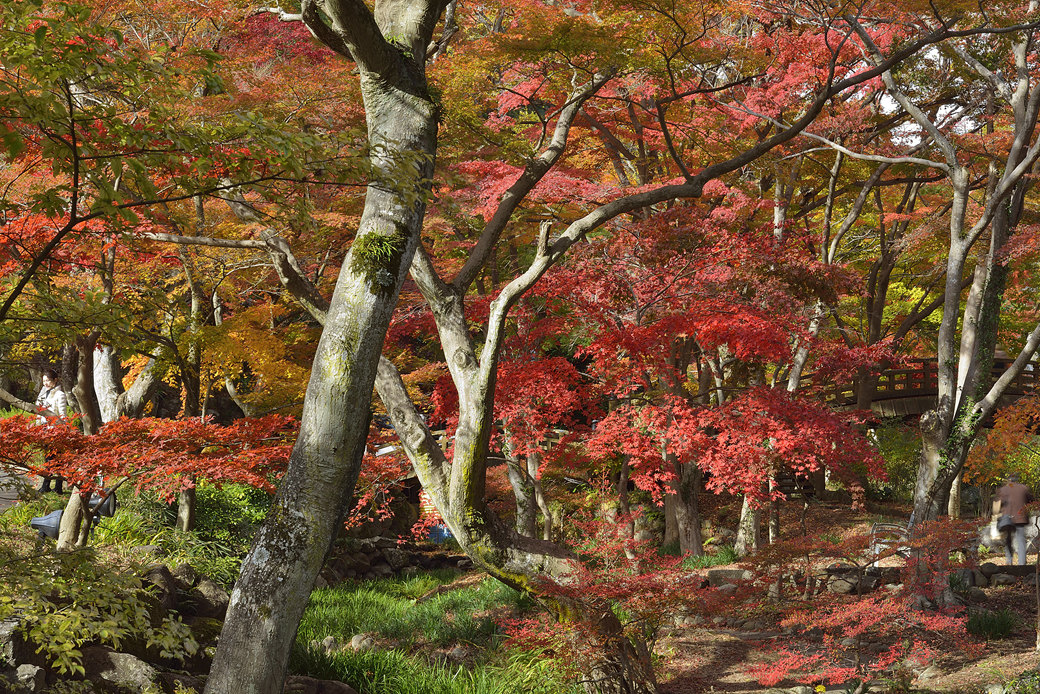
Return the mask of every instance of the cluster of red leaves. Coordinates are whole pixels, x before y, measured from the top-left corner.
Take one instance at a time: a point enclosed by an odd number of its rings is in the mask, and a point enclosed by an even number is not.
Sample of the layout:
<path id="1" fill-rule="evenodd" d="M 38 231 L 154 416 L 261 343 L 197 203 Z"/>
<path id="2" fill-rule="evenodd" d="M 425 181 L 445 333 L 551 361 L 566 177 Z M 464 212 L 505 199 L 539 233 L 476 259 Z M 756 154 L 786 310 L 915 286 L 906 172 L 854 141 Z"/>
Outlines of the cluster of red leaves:
<path id="1" fill-rule="evenodd" d="M 60 475 L 87 492 L 95 487 L 99 476 L 109 478 L 127 476 L 138 489 L 149 488 L 161 495 L 172 498 L 180 490 L 194 486 L 193 477 L 199 476 L 217 484 L 238 482 L 273 492 L 275 480 L 284 472 L 294 440 L 296 421 L 291 417 L 272 415 L 266 417 L 241 419 L 226 427 L 196 419 L 170 420 L 153 418 L 135 419 L 124 418 L 105 424 L 95 436 L 84 436 L 69 419 L 53 418 L 41 427 L 30 417 L 11 417 L 0 422 L 0 464 L 32 474 Z"/>
<path id="2" fill-rule="evenodd" d="M 949 589 L 949 572 L 954 566 L 949 560 L 951 553 L 967 545 L 977 530 L 974 523 L 946 519 L 917 526 L 908 547 L 915 551 L 901 571 L 902 591 L 883 590 L 864 596 L 834 594 L 827 591 L 792 601 L 778 603 L 782 625 L 796 629 L 796 635 L 777 649 L 776 658 L 753 669 L 759 683 L 769 687 L 789 678 L 815 682 L 835 683 L 878 677 L 895 663 L 915 659 L 925 663 L 935 653 L 957 649 L 973 654 L 984 646 L 970 639 L 966 630 L 966 614 L 955 608 L 923 610 L 918 607 L 919 596 L 935 600 Z M 796 567 L 802 580 L 811 575 L 823 580 L 825 567 L 837 566 L 834 561 L 854 572 L 864 570 L 875 558 L 866 535 L 851 535 L 840 540 L 823 537 L 795 538 L 763 548 L 744 565 L 755 572 L 761 585 L 789 580 Z M 823 634 L 822 643 L 802 639 L 797 635 L 811 631 Z M 864 653 L 863 646 L 884 643 L 883 650 Z M 842 645 L 843 639 L 856 639 L 855 646 Z M 895 552 L 892 548 L 881 554 L 881 559 Z"/>
<path id="3" fill-rule="evenodd" d="M 620 515 L 615 518 L 592 517 L 587 515 L 571 519 L 575 540 L 574 550 L 581 562 L 573 562 L 573 571 L 557 581 L 546 579 L 539 583 L 539 596 L 542 601 L 570 607 L 562 609 L 559 621 L 550 621 L 547 615 L 534 618 L 508 620 L 503 624 L 511 642 L 524 649 L 546 652 L 562 666 L 576 673 L 588 672 L 588 666 L 602 658 L 604 651 L 603 634 L 597 623 L 605 610 L 612 610 L 621 621 L 625 637 L 651 647 L 659 629 L 697 600 L 696 590 L 691 590 L 689 573 L 681 569 L 681 557 L 658 556 L 653 541 L 637 541 L 626 531 L 637 517 Z"/>

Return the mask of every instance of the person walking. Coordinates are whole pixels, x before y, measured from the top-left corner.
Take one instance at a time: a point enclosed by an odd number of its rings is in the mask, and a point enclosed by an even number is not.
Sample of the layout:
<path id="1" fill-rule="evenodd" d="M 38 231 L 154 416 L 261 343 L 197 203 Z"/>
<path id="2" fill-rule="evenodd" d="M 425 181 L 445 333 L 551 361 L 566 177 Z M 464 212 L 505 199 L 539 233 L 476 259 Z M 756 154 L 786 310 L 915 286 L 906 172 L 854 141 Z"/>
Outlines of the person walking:
<path id="1" fill-rule="evenodd" d="M 37 419 L 37 425 L 46 425 L 48 416 L 43 413 L 48 411 L 51 416 L 66 416 L 68 411 L 68 399 L 61 385 L 56 372 L 52 369 L 46 369 L 43 373 L 43 384 L 35 402 L 41 413 Z M 59 476 L 50 476 L 44 475 L 38 491 L 45 493 L 52 491 L 52 482 L 54 491 L 60 495 L 63 491 L 63 478 Z"/>
<path id="2" fill-rule="evenodd" d="M 998 528 L 1004 535 L 1006 564 L 1011 565 L 1013 561 L 1012 544 L 1012 533 L 1017 552 L 1019 565 L 1026 565 L 1026 547 L 1025 528 L 1029 520 L 1025 505 L 1034 500 L 1029 487 L 1020 482 L 1020 477 L 1017 473 L 1013 473 L 1007 477 L 1007 483 L 997 491 L 996 500 L 999 504 L 999 511 Z"/>

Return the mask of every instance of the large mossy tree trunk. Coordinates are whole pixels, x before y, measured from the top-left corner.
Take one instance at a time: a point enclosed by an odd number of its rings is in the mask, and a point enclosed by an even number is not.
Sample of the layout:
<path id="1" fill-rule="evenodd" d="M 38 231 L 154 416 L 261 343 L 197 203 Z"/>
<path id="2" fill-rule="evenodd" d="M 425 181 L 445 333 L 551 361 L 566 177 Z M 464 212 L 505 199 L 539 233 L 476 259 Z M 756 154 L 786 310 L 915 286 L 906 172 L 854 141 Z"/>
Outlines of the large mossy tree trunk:
<path id="1" fill-rule="evenodd" d="M 403 281 L 418 245 L 436 148 L 436 107 L 426 84 L 424 58 L 444 1 L 377 1 L 374 15 L 360 2 L 337 0 L 321 4 L 303 0 L 303 20 L 320 40 L 357 63 L 367 119 L 372 176 L 356 238 L 343 264 L 325 321 L 305 399 L 299 435 L 275 500 L 240 570 L 205 691 L 209 694 L 281 694 L 288 660 L 310 593 L 353 491 L 365 447 L 373 383 L 384 338 Z"/>

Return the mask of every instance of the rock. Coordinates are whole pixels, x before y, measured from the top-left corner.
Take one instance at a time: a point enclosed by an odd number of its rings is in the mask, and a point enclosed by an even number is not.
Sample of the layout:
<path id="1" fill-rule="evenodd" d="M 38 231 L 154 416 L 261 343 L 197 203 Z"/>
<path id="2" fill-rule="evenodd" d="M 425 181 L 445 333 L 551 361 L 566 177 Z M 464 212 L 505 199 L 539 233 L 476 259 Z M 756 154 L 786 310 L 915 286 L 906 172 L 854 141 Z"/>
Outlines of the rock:
<path id="1" fill-rule="evenodd" d="M 988 597 L 984 590 L 978 587 L 973 587 L 968 590 L 967 595 L 968 599 L 974 602 L 980 602 L 985 601 Z"/>
<path id="2" fill-rule="evenodd" d="M 987 576 L 981 571 L 977 569 L 972 569 L 973 577 L 973 582 L 975 587 L 983 588 L 987 586 L 989 582 Z"/>
<path id="3" fill-rule="evenodd" d="M 998 586 L 1013 585 L 1017 583 L 1017 579 L 1013 576 L 1003 573 L 995 573 L 989 578 L 991 586 Z"/>
<path id="4" fill-rule="evenodd" d="M 827 584 L 827 590 L 832 593 L 839 594 L 850 594 L 856 591 L 858 581 L 854 576 L 840 575 L 831 576 Z"/>
<path id="5" fill-rule="evenodd" d="M 692 618 L 692 622 L 694 626 L 704 626 L 709 623 L 707 619 L 701 615 L 696 615 Z"/>
<path id="6" fill-rule="evenodd" d="M 727 583 L 719 586 L 717 590 L 721 593 L 730 594 L 734 594 L 737 589 L 737 585 Z"/>
<path id="7" fill-rule="evenodd" d="M 458 560 L 456 564 L 457 569 L 465 571 L 473 568 L 473 564 L 472 560 L 468 557 L 463 557 Z"/>
<path id="8" fill-rule="evenodd" d="M 171 572 L 178 588 L 184 591 L 190 591 L 195 584 L 199 577 L 197 571 L 189 564 L 183 563 L 176 566 Z"/>
<path id="9" fill-rule="evenodd" d="M 942 671 L 935 665 L 931 665 L 918 675 L 918 679 L 924 681 L 938 678 L 943 675 Z"/>
<path id="10" fill-rule="evenodd" d="M 732 584 L 736 581 L 752 580 L 753 576 L 751 571 L 740 569 L 712 569 L 707 572 L 707 578 L 710 586 L 717 587 L 727 584 Z"/>
<path id="11" fill-rule="evenodd" d="M 382 553 L 387 563 L 393 571 L 399 571 L 411 563 L 411 557 L 409 552 L 396 547 L 385 548 Z"/>
<path id="12" fill-rule="evenodd" d="M 358 573 L 356 574 L 363 574 L 369 571 L 371 566 L 371 562 L 367 554 L 363 552 L 358 552 L 350 556 L 349 563 L 352 569 Z"/>
<path id="13" fill-rule="evenodd" d="M 393 575 L 394 571 L 389 565 L 382 564 L 371 567 L 371 574 L 377 578 L 387 578 Z"/>
<path id="14" fill-rule="evenodd" d="M 19 684 L 29 692 L 33 693 L 42 691 L 46 683 L 46 671 L 41 667 L 29 664 L 22 664 L 17 667 L 16 672 L 16 676 Z"/>
<path id="15" fill-rule="evenodd" d="M 763 631 L 768 628 L 765 622 L 757 620 L 748 620 L 743 626 L 744 629 L 748 631 Z"/>
<path id="16" fill-rule="evenodd" d="M 203 681 L 187 674 L 170 672 L 160 672 L 159 677 L 162 684 L 162 691 L 166 692 L 189 691 L 202 692 L 205 686 Z"/>
<path id="17" fill-rule="evenodd" d="M 786 691 L 790 694 L 814 694 L 815 690 L 811 687 L 803 685 L 799 685 Z"/>
<path id="18" fill-rule="evenodd" d="M 470 655 L 468 650 L 461 646 L 457 646 L 449 652 L 448 657 L 455 662 L 464 662 Z"/>
<path id="19" fill-rule="evenodd" d="M 350 645 L 354 651 L 365 651 L 374 649 L 375 643 L 371 637 L 365 634 L 358 634 L 352 637 Z"/>
<path id="20" fill-rule="evenodd" d="M 335 651 L 339 649 L 339 644 L 335 636 L 329 635 L 323 639 L 321 643 L 321 647 L 326 653 L 330 653 Z"/>
<path id="21" fill-rule="evenodd" d="M 974 575 L 972 569 L 962 568 L 952 571 L 950 577 L 950 585 L 954 590 L 963 592 L 969 588 L 974 586 Z"/>
<path id="22" fill-rule="evenodd" d="M 162 608 L 167 611 L 177 608 L 177 583 L 172 573 L 168 567 L 160 563 L 148 565 L 142 578 L 144 582 L 156 586 L 157 590 L 157 597 Z"/>
<path id="23" fill-rule="evenodd" d="M 154 557 L 158 558 L 163 556 L 163 551 L 160 547 L 153 545 L 141 545 L 130 548 L 130 551 L 135 554 Z"/>
<path id="24" fill-rule="evenodd" d="M 229 601 L 229 596 L 220 585 L 208 579 L 202 579 L 198 584 L 193 592 L 196 597 L 198 607 L 197 614 L 201 617 L 210 617 L 218 619 L 224 619 Z"/>
<path id="25" fill-rule="evenodd" d="M 991 684 L 986 686 L 984 690 L 986 694 L 1010 694 L 1010 690 L 1006 685 L 997 683 L 998 684 Z"/>
<path id="26" fill-rule="evenodd" d="M 712 619 L 712 624 L 716 626 L 725 626 L 726 622 L 726 617 L 716 617 Z"/>
<path id="27" fill-rule="evenodd" d="M 857 639 L 849 637 L 851 638 L 845 638 L 840 641 L 840 645 L 844 648 L 851 648 L 856 647 L 858 642 Z"/>
<path id="28" fill-rule="evenodd" d="M 998 572 L 999 568 L 994 564 L 990 562 L 986 562 L 979 567 L 980 571 L 987 579 Z"/>
<path id="29" fill-rule="evenodd" d="M 313 589 L 317 590 L 320 589 L 328 588 L 330 584 L 323 576 L 319 574 L 316 578 L 314 584 Z"/>
<path id="30" fill-rule="evenodd" d="M 15 619 L 0 621 L 0 662 L 5 662 L 10 666 L 17 666 L 23 664 L 44 665 L 45 661 L 42 656 L 36 653 L 36 648 L 27 641 L 21 629 L 21 623 Z"/>
<path id="31" fill-rule="evenodd" d="M 289 694 L 357 694 L 356 690 L 342 682 L 326 680 L 319 680 L 304 676 L 290 676 L 286 678 L 283 693 Z"/>
<path id="32" fill-rule="evenodd" d="M 97 682 L 103 686 L 112 685 L 137 693 L 157 684 L 158 672 L 150 665 L 132 655 L 113 651 L 107 648 L 96 646 L 82 647 L 82 661 L 85 672 L 85 678 Z"/>
<path id="33" fill-rule="evenodd" d="M 195 640 L 201 645 L 212 645 L 216 644 L 223 626 L 223 622 L 217 619 L 200 617 L 193 620 L 189 627 Z"/>

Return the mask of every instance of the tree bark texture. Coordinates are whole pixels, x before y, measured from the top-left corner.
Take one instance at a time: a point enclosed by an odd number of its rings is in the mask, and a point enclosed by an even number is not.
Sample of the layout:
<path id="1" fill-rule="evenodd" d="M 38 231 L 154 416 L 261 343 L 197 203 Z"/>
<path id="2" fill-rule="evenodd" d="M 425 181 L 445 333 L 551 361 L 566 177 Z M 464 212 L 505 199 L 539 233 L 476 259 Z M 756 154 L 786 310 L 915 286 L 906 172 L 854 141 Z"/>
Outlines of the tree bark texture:
<path id="1" fill-rule="evenodd" d="M 427 88 L 422 59 L 445 3 L 409 0 L 377 2 L 374 16 L 360 1 L 344 0 L 323 3 L 321 16 L 314 0 L 303 0 L 303 19 L 320 40 L 357 63 L 366 112 L 373 173 L 357 235 L 340 273 L 316 353 L 304 405 L 299 435 L 278 493 L 246 559 L 232 597 L 205 692 L 209 694 L 281 694 L 288 659 L 306 603 L 354 488 L 364 450 L 373 384 L 384 337 L 404 279 L 418 244 L 436 146 L 436 108 Z"/>

